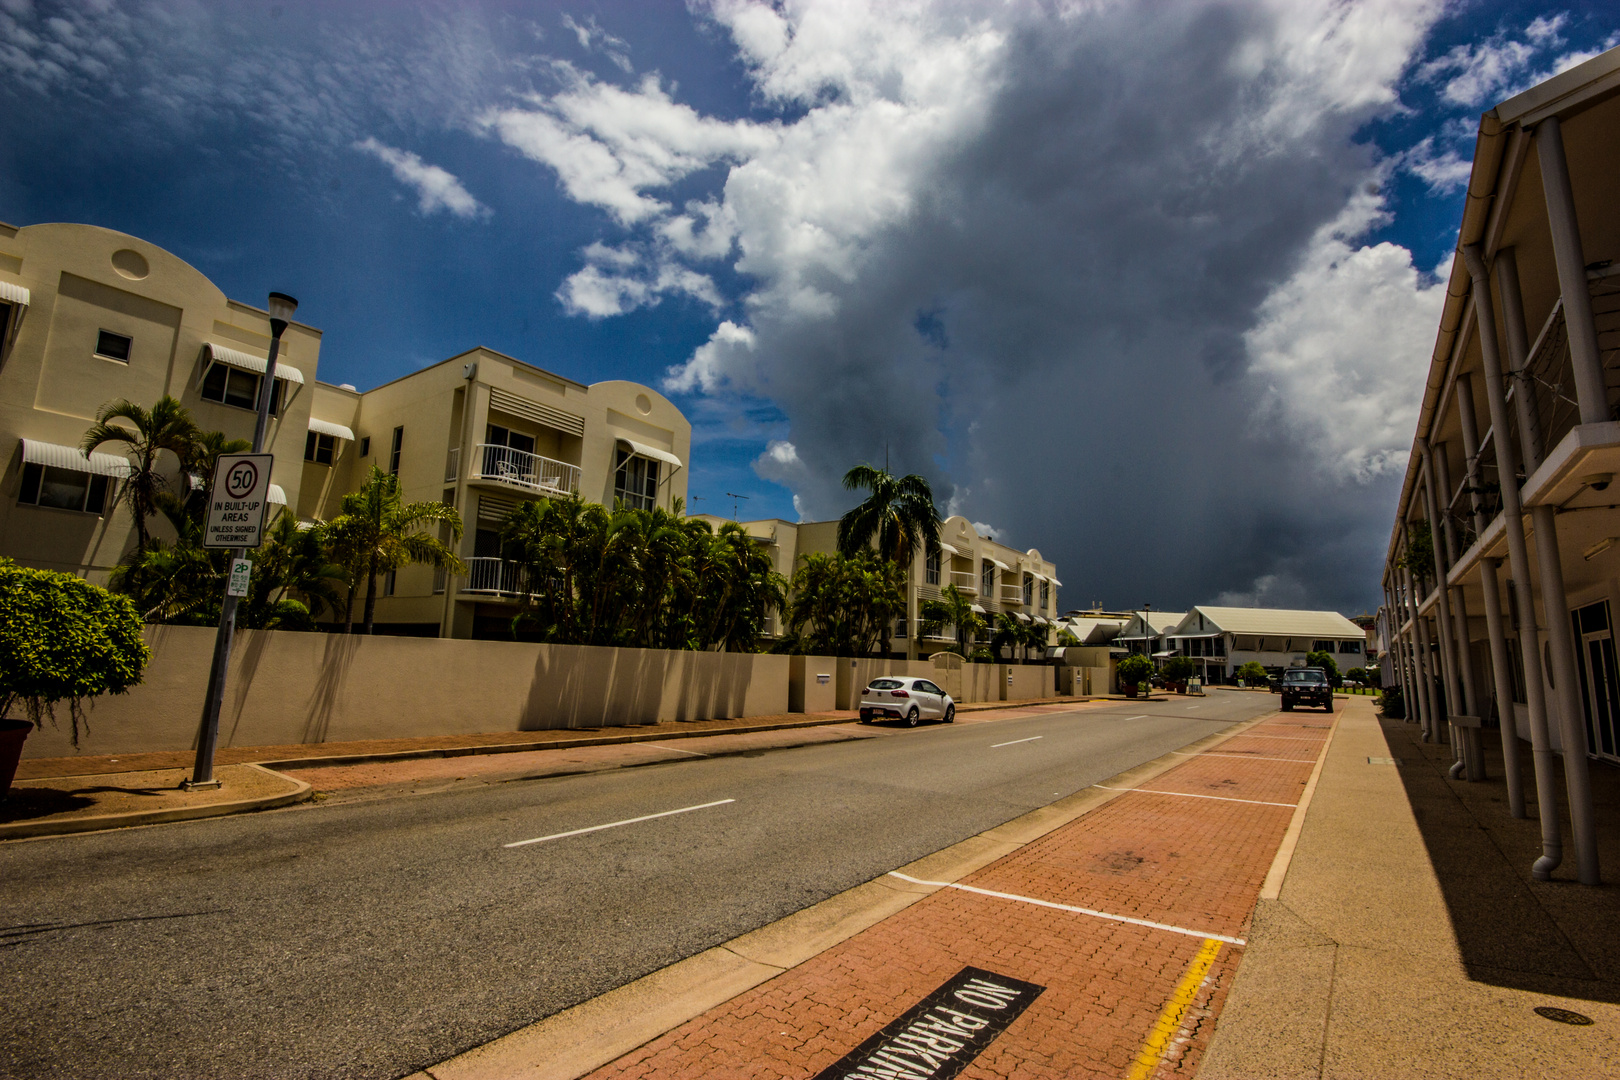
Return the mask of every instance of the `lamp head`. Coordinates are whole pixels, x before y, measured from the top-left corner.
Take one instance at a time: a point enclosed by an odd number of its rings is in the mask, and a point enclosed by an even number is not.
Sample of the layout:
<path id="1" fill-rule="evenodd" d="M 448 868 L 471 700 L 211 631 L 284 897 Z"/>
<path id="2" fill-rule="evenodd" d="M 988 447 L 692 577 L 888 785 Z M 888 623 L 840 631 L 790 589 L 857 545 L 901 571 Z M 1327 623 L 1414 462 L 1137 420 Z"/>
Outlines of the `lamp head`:
<path id="1" fill-rule="evenodd" d="M 1581 477 L 1579 482 L 1595 491 L 1604 491 L 1613 479 L 1613 473 L 1599 473 Z"/>
<path id="2" fill-rule="evenodd" d="M 270 292 L 268 300 L 268 310 L 274 336 L 279 337 L 291 319 L 298 305 L 298 300 L 286 294 L 278 292 Z"/>

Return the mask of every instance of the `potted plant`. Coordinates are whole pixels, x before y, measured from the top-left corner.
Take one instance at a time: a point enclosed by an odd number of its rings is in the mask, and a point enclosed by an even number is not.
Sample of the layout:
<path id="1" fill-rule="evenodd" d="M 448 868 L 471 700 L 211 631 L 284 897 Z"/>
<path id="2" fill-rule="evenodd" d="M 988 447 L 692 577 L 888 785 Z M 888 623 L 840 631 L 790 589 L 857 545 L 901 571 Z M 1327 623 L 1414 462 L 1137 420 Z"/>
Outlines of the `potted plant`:
<path id="1" fill-rule="evenodd" d="M 1167 686 L 1173 689 L 1177 693 L 1186 694 L 1187 681 L 1196 671 L 1196 666 L 1190 658 L 1185 656 L 1175 656 L 1168 659 L 1164 665 L 1163 676 Z"/>
<path id="2" fill-rule="evenodd" d="M 1127 697 L 1147 696 L 1149 689 L 1149 683 L 1154 671 L 1154 666 L 1150 660 L 1140 655 L 1132 655 L 1119 662 L 1117 671 L 1119 680 L 1125 691 Z"/>
<path id="3" fill-rule="evenodd" d="M 120 693 L 139 682 L 150 651 L 141 635 L 141 618 L 132 602 L 72 575 L 21 567 L 0 557 L 0 798 L 10 788 L 26 737 L 48 717 L 55 723 L 55 707 L 66 702 L 72 725 L 72 744 L 78 748 L 84 700 L 108 693 Z M 23 717 L 11 715 L 19 706 Z"/>

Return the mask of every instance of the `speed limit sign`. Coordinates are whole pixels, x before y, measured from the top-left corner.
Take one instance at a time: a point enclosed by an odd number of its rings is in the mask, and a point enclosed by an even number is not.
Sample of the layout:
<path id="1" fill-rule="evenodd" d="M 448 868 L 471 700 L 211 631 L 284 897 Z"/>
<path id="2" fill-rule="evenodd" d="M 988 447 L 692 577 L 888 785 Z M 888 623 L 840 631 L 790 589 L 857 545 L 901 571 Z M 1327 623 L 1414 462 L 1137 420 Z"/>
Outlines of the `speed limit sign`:
<path id="1" fill-rule="evenodd" d="M 210 548 L 253 548 L 259 546 L 268 499 L 273 459 L 271 454 L 220 455 L 217 461 L 211 489 L 203 544 Z"/>

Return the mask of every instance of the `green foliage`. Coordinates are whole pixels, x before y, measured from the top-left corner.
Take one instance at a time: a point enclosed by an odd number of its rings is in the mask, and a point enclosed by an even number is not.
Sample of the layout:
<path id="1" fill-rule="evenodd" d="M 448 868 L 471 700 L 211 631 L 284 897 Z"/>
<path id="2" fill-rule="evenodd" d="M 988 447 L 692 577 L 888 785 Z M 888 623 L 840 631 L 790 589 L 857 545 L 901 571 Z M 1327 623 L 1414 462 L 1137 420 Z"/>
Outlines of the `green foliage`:
<path id="1" fill-rule="evenodd" d="M 430 501 L 406 503 L 402 500 L 398 478 L 373 465 L 363 487 L 343 497 L 341 514 L 326 526 L 332 552 L 346 567 L 353 582 L 366 581 L 364 629 L 367 634 L 373 633 L 377 577 L 412 565 L 430 565 L 457 574 L 467 569 L 448 542 L 424 530 L 429 526 L 443 524 L 453 542 L 463 534 L 461 516 L 449 505 Z M 346 615 L 347 629 L 353 631 L 352 585 Z"/>
<path id="2" fill-rule="evenodd" d="M 141 619 L 132 602 L 72 575 L 24 568 L 0 557 L 0 719 L 8 716 L 13 706 L 21 704 L 29 720 L 39 727 L 45 715 L 55 721 L 55 706 L 66 701 L 71 718 L 73 746 L 78 747 L 83 700 L 109 693 L 121 693 L 138 682 L 151 652 L 141 637 Z"/>
<path id="3" fill-rule="evenodd" d="M 1340 673 L 1333 655 L 1325 651 L 1313 651 L 1308 654 L 1306 660 L 1308 666 L 1323 668 L 1331 684 L 1337 685 L 1341 680 Z"/>
<path id="4" fill-rule="evenodd" d="M 993 663 L 997 662 L 995 656 L 989 648 L 981 647 L 975 649 L 966 659 L 970 662 L 977 663 Z"/>
<path id="5" fill-rule="evenodd" d="M 919 546 L 931 553 L 938 553 L 941 521 L 928 481 L 920 475 L 912 474 L 897 478 L 887 471 L 863 464 L 850 469 L 842 479 L 846 490 L 867 490 L 869 496 L 840 519 L 837 535 L 838 552 L 848 558 L 874 545 L 879 555 L 900 567 L 908 574 Z M 884 623 L 879 635 L 880 655 L 888 656 L 890 652 L 890 624 Z"/>
<path id="6" fill-rule="evenodd" d="M 787 605 L 786 620 L 789 631 L 800 636 L 806 652 L 839 656 L 865 656 L 879 647 L 893 621 L 905 613 L 905 568 L 868 550 L 858 550 L 852 556 L 811 554 L 806 556 L 791 582 L 792 599 Z"/>
<path id="7" fill-rule="evenodd" d="M 974 601 L 959 590 L 953 583 L 945 586 L 940 599 L 923 601 L 919 608 L 922 635 L 932 634 L 946 626 L 954 626 L 956 636 L 956 651 L 965 656 L 969 655 L 968 641 L 984 630 L 987 625 L 983 615 L 973 610 Z"/>
<path id="8" fill-rule="evenodd" d="M 137 533 L 137 550 L 146 549 L 149 538 L 146 521 L 159 511 L 158 496 L 166 491 L 167 481 L 161 470 L 161 455 L 165 452 L 172 454 L 183 468 L 195 459 L 200 434 L 185 408 L 173 397 L 165 395 L 149 410 L 124 398 L 108 403 L 99 410 L 95 422 L 83 437 L 81 447 L 87 454 L 108 443 L 116 444 L 127 452 L 132 470 L 122 484 L 118 499 L 130 507 Z"/>
<path id="9" fill-rule="evenodd" d="M 1060 647 L 1078 647 L 1081 643 L 1079 638 L 1069 629 L 1065 627 L 1058 632 L 1057 639 L 1057 645 Z"/>
<path id="10" fill-rule="evenodd" d="M 1344 677 L 1359 684 L 1368 685 L 1374 681 L 1374 678 L 1367 668 L 1358 666 L 1350 669 L 1344 673 Z"/>
<path id="11" fill-rule="evenodd" d="M 1382 713 L 1386 718 L 1397 719 L 1405 719 L 1406 713 L 1402 691 L 1398 686 L 1383 688 L 1380 694 L 1380 704 Z"/>
<path id="12" fill-rule="evenodd" d="M 660 508 L 644 510 L 587 503 L 576 494 L 561 498 L 522 503 L 505 519 L 501 532 L 504 556 L 522 566 L 525 600 L 513 628 L 552 642 L 655 648 L 755 651 L 771 611 L 783 605 L 784 582 L 765 547 L 734 522 L 713 531 L 706 522 Z"/>
<path id="13" fill-rule="evenodd" d="M 1435 571 L 1433 537 L 1429 523 L 1425 520 L 1418 520 L 1407 525 L 1407 548 L 1395 561 L 1396 565 L 1408 569 L 1415 578 L 1423 581 L 1434 580 Z"/>
<path id="14" fill-rule="evenodd" d="M 1117 671 L 1120 682 L 1125 685 L 1141 685 L 1149 682 L 1156 671 L 1153 664 L 1147 657 L 1139 655 L 1131 655 L 1120 661 Z"/>
<path id="15" fill-rule="evenodd" d="M 1269 675 L 1263 665 L 1256 661 L 1249 661 L 1242 665 L 1236 673 L 1240 681 L 1251 687 L 1269 685 Z"/>
<path id="16" fill-rule="evenodd" d="M 1167 660 L 1163 669 L 1163 678 L 1169 682 L 1184 682 L 1196 673 L 1197 667 L 1189 657 L 1183 656 L 1174 656 Z"/>

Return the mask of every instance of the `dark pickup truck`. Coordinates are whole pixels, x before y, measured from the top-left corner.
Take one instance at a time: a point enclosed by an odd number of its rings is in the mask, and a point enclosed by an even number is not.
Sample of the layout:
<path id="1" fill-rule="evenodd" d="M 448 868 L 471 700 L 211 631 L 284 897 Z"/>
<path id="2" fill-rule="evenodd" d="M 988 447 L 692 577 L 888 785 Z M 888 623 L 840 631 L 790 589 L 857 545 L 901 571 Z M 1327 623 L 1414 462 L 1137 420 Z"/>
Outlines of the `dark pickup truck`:
<path id="1" fill-rule="evenodd" d="M 1318 706 L 1331 713 L 1334 709 L 1333 690 L 1325 672 L 1322 668 L 1305 667 L 1301 668 L 1291 668 L 1283 672 L 1281 682 L 1281 710 L 1290 711 L 1297 705 L 1309 705 Z"/>

